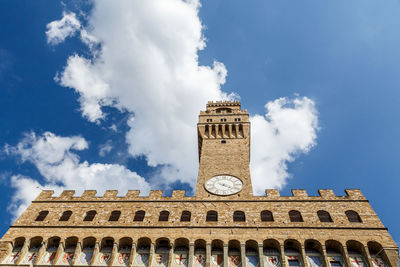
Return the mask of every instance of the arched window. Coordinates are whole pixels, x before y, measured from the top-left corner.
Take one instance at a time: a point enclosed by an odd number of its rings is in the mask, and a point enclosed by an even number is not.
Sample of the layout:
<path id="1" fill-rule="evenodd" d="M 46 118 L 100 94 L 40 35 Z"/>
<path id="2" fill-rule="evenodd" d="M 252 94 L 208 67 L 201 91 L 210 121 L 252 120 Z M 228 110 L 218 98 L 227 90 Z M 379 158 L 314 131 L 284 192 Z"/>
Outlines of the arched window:
<path id="1" fill-rule="evenodd" d="M 329 213 L 329 212 L 323 210 L 319 210 L 317 213 L 317 214 L 319 218 L 320 222 L 333 222 L 333 221 Z"/>
<path id="2" fill-rule="evenodd" d="M 268 211 L 269 210 L 265 210 L 261 212 L 261 221 L 265 222 L 266 221 L 274 221 L 273 215 L 272 212 Z"/>
<path id="3" fill-rule="evenodd" d="M 159 221 L 168 221 L 169 217 L 169 212 L 167 211 L 161 211 L 159 217 Z"/>
<path id="4" fill-rule="evenodd" d="M 186 221 L 186 222 L 191 220 L 191 212 L 189 211 L 183 211 L 181 215 L 181 221 Z"/>
<path id="5" fill-rule="evenodd" d="M 243 211 L 235 211 L 233 215 L 233 221 L 238 222 L 242 222 L 246 221 L 245 214 Z"/>
<path id="6" fill-rule="evenodd" d="M 121 211 L 117 210 L 113 211 L 112 210 L 110 217 L 109 216 L 109 221 L 118 221 L 121 214 Z"/>
<path id="7" fill-rule="evenodd" d="M 208 211 L 206 217 L 206 221 L 214 221 L 214 222 L 218 221 L 218 213 L 215 211 Z"/>
<path id="8" fill-rule="evenodd" d="M 352 210 L 349 210 L 345 212 L 346 215 L 350 223 L 351 222 L 362 222 L 362 221 L 358 213 Z"/>
<path id="9" fill-rule="evenodd" d="M 69 211 L 64 211 L 61 217 L 60 217 L 59 221 L 67 221 L 69 220 L 71 215 L 72 215 L 72 211 L 68 210 Z"/>
<path id="10" fill-rule="evenodd" d="M 46 217 L 48 215 L 49 211 L 45 210 L 46 211 L 40 211 L 38 215 L 35 220 L 36 221 L 43 221 Z"/>
<path id="11" fill-rule="evenodd" d="M 93 220 L 97 213 L 95 210 L 91 210 L 87 212 L 85 217 L 84 217 L 83 221 L 93 221 Z"/>
<path id="12" fill-rule="evenodd" d="M 290 221 L 293 222 L 303 222 L 303 219 L 300 212 L 295 210 L 291 210 L 289 213 Z"/>
<path id="13" fill-rule="evenodd" d="M 145 216 L 145 211 L 141 210 L 138 211 L 137 212 L 136 210 L 135 215 L 133 220 L 136 221 L 143 221 Z"/>

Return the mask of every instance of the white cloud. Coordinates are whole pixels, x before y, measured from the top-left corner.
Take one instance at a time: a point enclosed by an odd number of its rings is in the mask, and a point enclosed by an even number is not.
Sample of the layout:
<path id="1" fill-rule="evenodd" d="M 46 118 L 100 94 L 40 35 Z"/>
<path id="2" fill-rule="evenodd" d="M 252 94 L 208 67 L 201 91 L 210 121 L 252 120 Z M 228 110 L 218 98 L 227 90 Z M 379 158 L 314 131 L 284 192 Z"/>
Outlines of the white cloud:
<path id="1" fill-rule="evenodd" d="M 96 1 L 88 21 L 88 27 L 85 31 L 101 43 L 101 52 L 96 51 L 91 59 L 73 54 L 68 60 L 64 71 L 56 76 L 61 85 L 72 88 L 79 93 L 82 113 L 89 121 L 99 123 L 107 117 L 102 111 L 102 106 L 112 106 L 130 113 L 132 117 L 129 121 L 130 131 L 125 135 L 132 156 L 145 155 L 150 166 L 167 165 L 169 175 L 162 177 L 168 181 L 180 180 L 193 185 L 197 174 L 197 160 L 196 155 L 197 143 L 195 126 L 199 110 L 204 108 L 208 100 L 217 100 L 226 99 L 230 97 L 219 89 L 224 82 L 227 73 L 224 64 L 216 62 L 211 66 L 199 65 L 197 51 L 205 47 L 201 24 L 198 14 L 199 1 L 164 0 L 164 1 L 151 0 L 147 1 Z"/>
<path id="2" fill-rule="evenodd" d="M 318 115 L 313 101 L 308 98 L 304 97 L 291 100 L 286 98 L 282 98 L 269 102 L 265 105 L 267 112 L 265 116 L 256 115 L 251 118 L 251 122 L 252 126 L 251 131 L 251 172 L 254 192 L 258 195 L 263 194 L 266 188 L 280 188 L 284 186 L 289 175 L 287 172 L 287 163 L 293 161 L 298 154 L 307 152 L 316 144 L 316 140 L 318 127 Z"/>
<path id="3" fill-rule="evenodd" d="M 81 162 L 79 156 L 73 151 L 80 151 L 88 148 L 88 144 L 85 139 L 79 136 L 65 137 L 61 137 L 49 132 L 45 132 L 42 136 L 38 136 L 34 133 L 27 134 L 24 139 L 15 146 L 6 146 L 6 153 L 20 157 L 23 162 L 27 161 L 33 163 L 44 178 L 44 182 L 42 186 L 36 181 L 26 177 L 16 175 L 11 178 L 12 186 L 17 189 L 10 207 L 15 215 L 19 214 L 24 208 L 37 194 L 41 189 L 34 189 L 38 187 L 50 188 L 59 191 L 63 189 L 75 189 L 78 193 L 86 189 L 93 189 L 101 193 L 108 189 L 112 189 L 119 190 L 120 194 L 124 193 L 129 189 L 140 189 L 144 194 L 148 193 L 150 187 L 148 183 L 136 173 L 131 171 L 122 165 L 114 164 L 104 164 L 96 163 L 90 164 L 86 161 Z"/>
<path id="4" fill-rule="evenodd" d="M 145 155 L 149 166 L 160 166 L 159 175 L 151 180 L 153 186 L 178 180 L 195 185 L 198 167 L 197 158 L 197 135 L 195 127 L 199 110 L 204 110 L 207 101 L 235 98 L 234 94 L 228 95 L 221 90 L 221 85 L 225 83 L 227 71 L 224 65 L 217 61 L 211 66 L 200 65 L 198 61 L 198 51 L 205 48 L 205 40 L 202 34 L 203 27 L 198 15 L 199 4 L 197 0 L 184 1 L 180 0 L 114 1 L 99 0 L 93 3 L 94 7 L 88 18 L 88 28 L 81 28 L 81 40 L 89 46 L 92 55 L 89 59 L 76 54 L 69 57 L 64 70 L 56 75 L 56 80 L 63 86 L 72 88 L 80 95 L 79 100 L 83 116 L 92 122 L 100 123 L 108 117 L 101 108 L 105 106 L 112 106 L 131 115 L 128 124 L 130 130 L 125 134 L 131 156 Z M 306 98 L 298 98 L 294 100 L 279 99 L 267 104 L 267 117 L 257 116 L 252 117 L 252 162 L 251 167 L 255 188 L 274 187 L 283 187 L 288 176 L 286 163 L 294 160 L 298 153 L 307 152 L 315 143 L 317 123 L 317 117 L 313 102 Z M 94 44 L 99 44 L 98 49 L 92 49 Z"/>
<path id="5" fill-rule="evenodd" d="M 113 149 L 112 142 L 113 141 L 109 140 L 107 142 L 99 146 L 99 154 L 102 158 L 103 157 L 107 154 Z"/>
<path id="6" fill-rule="evenodd" d="M 59 20 L 53 21 L 47 24 L 47 29 L 46 34 L 47 38 L 47 42 L 52 45 L 56 45 L 62 42 L 68 37 L 73 36 L 81 27 L 80 21 L 76 17 L 75 13 L 69 12 L 63 12 L 63 17 Z"/>

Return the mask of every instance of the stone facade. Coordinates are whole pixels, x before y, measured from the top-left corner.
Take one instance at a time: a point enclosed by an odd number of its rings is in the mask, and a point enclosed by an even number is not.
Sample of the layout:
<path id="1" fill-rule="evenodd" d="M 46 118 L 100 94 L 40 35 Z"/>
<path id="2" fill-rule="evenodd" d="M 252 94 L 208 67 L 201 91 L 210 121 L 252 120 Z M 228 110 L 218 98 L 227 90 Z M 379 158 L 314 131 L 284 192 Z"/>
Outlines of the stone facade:
<path id="1" fill-rule="evenodd" d="M 332 190 L 319 190 L 318 196 L 309 196 L 305 190 L 292 190 L 292 196 L 281 196 L 277 190 L 266 190 L 266 196 L 252 196 L 249 166 L 250 125 L 247 112 L 240 109 L 239 102 L 208 103 L 206 111 L 200 113 L 198 126 L 200 166 L 196 196 L 186 196 L 184 191 L 173 191 L 172 196 L 163 196 L 163 191 L 151 191 L 148 196 L 141 196 L 139 191 L 130 191 L 124 196 L 118 196 L 118 191 L 108 191 L 102 196 L 96 196 L 96 191 L 86 191 L 80 196 L 76 196 L 74 191 L 65 191 L 59 196 L 53 196 L 53 192 L 44 190 L 10 228 L 0 241 L 0 266 L 124 266 L 147 267 L 214 267 L 323 266 L 399 266 L 398 247 L 362 193 L 356 189 L 346 190 L 345 196 L 336 196 Z M 239 193 L 226 196 L 211 194 L 203 187 L 208 178 L 219 174 L 228 174 L 242 179 L 243 187 Z"/>

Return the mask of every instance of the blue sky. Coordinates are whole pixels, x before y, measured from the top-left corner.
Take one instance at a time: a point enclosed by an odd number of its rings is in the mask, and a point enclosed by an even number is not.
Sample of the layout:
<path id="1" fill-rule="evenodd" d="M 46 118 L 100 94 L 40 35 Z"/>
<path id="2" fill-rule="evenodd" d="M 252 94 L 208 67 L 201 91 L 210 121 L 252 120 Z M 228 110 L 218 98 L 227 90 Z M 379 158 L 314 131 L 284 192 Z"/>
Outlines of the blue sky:
<path id="1" fill-rule="evenodd" d="M 298 113 L 302 109 L 294 104 L 294 99 L 313 101 L 304 107 L 304 119 L 311 134 L 303 139 L 274 139 L 289 147 L 279 159 L 287 165 L 286 175 L 274 178 L 280 182 L 269 183 L 256 179 L 262 185 L 271 184 L 281 188 L 281 195 L 290 195 L 291 188 L 305 188 L 310 195 L 316 195 L 318 189 L 330 188 L 342 196 L 345 188 L 360 188 L 396 241 L 400 242 L 399 214 L 392 208 L 398 204 L 400 134 L 399 115 L 400 83 L 400 2 L 395 0 L 381 1 L 245 1 L 203 1 L 197 13 L 174 4 L 170 9 L 161 8 L 155 13 L 166 19 L 163 24 L 147 15 L 151 7 L 136 10 L 134 22 L 142 27 L 129 26 L 135 38 L 124 39 L 123 27 L 113 20 L 113 15 L 133 12 L 116 4 L 111 10 L 75 1 L 0 1 L 0 174 L 1 216 L 0 233 L 4 234 L 23 199 L 16 197 L 35 183 L 16 182 L 22 175 L 43 187 L 86 188 L 90 183 L 82 180 L 80 171 L 108 165 L 132 178 L 141 189 L 162 187 L 191 190 L 195 175 L 196 162 L 179 165 L 179 156 L 169 154 L 170 147 L 159 148 L 164 138 L 162 131 L 149 134 L 143 141 L 154 114 L 149 106 L 163 104 L 163 93 L 171 93 L 175 98 L 164 100 L 183 109 L 165 110 L 169 118 L 182 113 L 191 118 L 176 123 L 192 134 L 190 124 L 197 115 L 198 106 L 204 109 L 206 97 L 219 99 L 223 93 L 233 92 L 240 96 L 241 104 L 254 117 L 268 113 L 264 106 L 282 97 L 288 99 L 286 108 Z M 40 141 L 48 142 L 52 138 L 63 143 L 62 160 L 75 162 L 73 172 L 78 178 L 57 179 L 52 176 L 65 169 L 50 169 L 51 163 L 31 148 Z M 80 24 L 72 35 L 57 43 L 49 43 L 48 23 L 63 19 L 63 13 L 75 15 Z M 96 82 L 79 85 L 80 80 L 65 76 L 68 59 L 75 55 L 87 60 L 80 67 L 88 67 Z M 100 100 L 101 116 L 91 111 L 86 116 L 82 111 L 87 105 L 81 98 L 92 100 L 90 84 L 99 89 L 94 98 Z M 106 47 L 113 51 L 101 58 L 105 63 L 96 62 L 96 52 Z M 84 43 L 81 36 L 84 30 L 101 42 Z M 143 44 L 143 36 L 162 56 L 154 56 Z M 200 33 L 206 38 L 204 50 L 196 50 L 201 38 L 190 32 Z M 202 73 L 185 71 L 194 65 L 209 67 Z M 184 107 L 191 95 L 200 96 L 191 109 Z M 171 22 L 168 12 L 181 14 L 186 25 L 179 20 Z M 161 68 L 162 64 L 186 75 L 176 76 Z M 193 49 L 199 61 L 186 64 L 186 54 L 193 57 Z M 101 185 L 92 185 L 100 189 L 108 185 L 106 171 Z M 157 86 L 157 79 L 163 79 L 166 88 L 150 89 Z M 44 132 L 51 132 L 53 136 L 44 138 Z M 318 117 L 318 126 L 309 121 Z M 155 76 L 145 80 L 149 74 L 152 69 Z M 275 175 L 273 170 L 263 168 L 265 172 Z M 133 54 L 124 56 L 130 46 Z M 101 87 L 101 81 L 108 85 L 107 90 Z M 224 65 L 213 67 L 215 60 Z M 204 26 L 199 31 L 197 20 Z M 174 43 L 169 34 L 176 34 Z M 104 103 L 111 99 L 119 103 Z M 203 82 L 198 86 L 197 75 Z M 18 149 L 18 144 L 25 145 L 24 149 Z M 277 157 L 273 150 L 268 156 Z M 281 105 L 277 112 L 285 111 Z M 175 162 L 167 160 L 176 156 Z M 134 91 L 128 90 L 131 83 Z"/>

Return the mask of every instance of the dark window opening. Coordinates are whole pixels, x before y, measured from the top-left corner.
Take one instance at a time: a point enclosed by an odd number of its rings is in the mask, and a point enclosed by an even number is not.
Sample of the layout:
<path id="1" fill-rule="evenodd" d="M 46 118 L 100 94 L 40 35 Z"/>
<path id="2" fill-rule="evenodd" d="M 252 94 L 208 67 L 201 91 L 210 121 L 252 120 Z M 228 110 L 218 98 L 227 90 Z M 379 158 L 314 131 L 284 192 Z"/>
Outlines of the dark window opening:
<path id="1" fill-rule="evenodd" d="M 110 217 L 109 216 L 109 221 L 118 221 L 120 217 L 121 213 L 121 211 L 115 210 L 116 211 L 112 211 Z"/>
<path id="2" fill-rule="evenodd" d="M 215 211 L 208 211 L 206 217 L 206 221 L 214 221 L 214 222 L 218 221 L 218 213 Z"/>
<path id="3" fill-rule="evenodd" d="M 95 210 L 91 210 L 87 212 L 86 215 L 87 216 L 85 216 L 83 221 L 93 221 L 94 218 L 97 213 Z"/>
<path id="4" fill-rule="evenodd" d="M 317 212 L 317 214 L 319 218 L 320 222 L 333 222 L 333 221 L 330 215 L 327 211 L 326 211 L 321 210 Z"/>
<path id="5" fill-rule="evenodd" d="M 235 211 L 233 215 L 233 221 L 238 222 L 242 222 L 246 221 L 245 217 L 245 213 L 242 211 Z"/>
<path id="6" fill-rule="evenodd" d="M 303 219 L 300 212 L 295 210 L 293 210 L 289 212 L 290 221 L 293 222 L 303 222 Z"/>
<path id="7" fill-rule="evenodd" d="M 145 211 L 141 210 L 140 211 L 136 211 L 135 214 L 134 219 L 132 220 L 137 221 L 143 221 L 145 216 Z"/>
<path id="8" fill-rule="evenodd" d="M 169 217 L 169 212 L 167 211 L 161 211 L 159 217 L 159 221 L 168 221 Z"/>
<path id="9" fill-rule="evenodd" d="M 274 221 L 273 215 L 272 212 L 268 211 L 269 210 L 265 210 L 261 212 L 261 221 L 265 222 L 268 221 Z"/>
<path id="10" fill-rule="evenodd" d="M 46 211 L 40 211 L 38 215 L 35 220 L 36 221 L 43 221 L 46 217 L 48 215 L 49 211 L 45 210 Z"/>
<path id="11" fill-rule="evenodd" d="M 223 144 L 226 144 L 226 140 L 221 140 L 222 145 Z"/>
<path id="12" fill-rule="evenodd" d="M 300 266 L 299 261 L 296 259 L 290 259 L 288 260 L 289 266 Z"/>
<path id="13" fill-rule="evenodd" d="M 64 211 L 62 215 L 59 220 L 60 221 L 67 221 L 69 220 L 71 215 L 72 215 L 72 211 Z"/>
<path id="14" fill-rule="evenodd" d="M 350 210 L 346 211 L 345 213 L 350 223 L 351 222 L 362 222 L 362 221 L 358 213 L 354 211 Z"/>
<path id="15" fill-rule="evenodd" d="M 188 211 L 183 211 L 181 217 L 181 221 L 183 221 L 187 222 L 191 220 L 191 213 Z"/>

